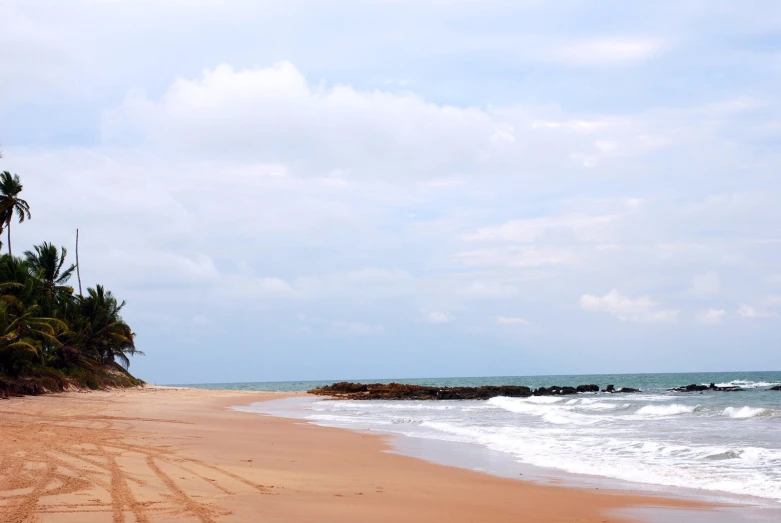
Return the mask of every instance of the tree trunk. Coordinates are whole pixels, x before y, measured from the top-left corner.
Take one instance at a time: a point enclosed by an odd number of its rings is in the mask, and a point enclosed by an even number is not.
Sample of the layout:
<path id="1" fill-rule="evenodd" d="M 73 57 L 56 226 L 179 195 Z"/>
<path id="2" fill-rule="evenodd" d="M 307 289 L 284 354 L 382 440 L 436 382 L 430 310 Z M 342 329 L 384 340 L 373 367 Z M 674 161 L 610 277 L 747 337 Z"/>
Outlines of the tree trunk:
<path id="1" fill-rule="evenodd" d="M 78 248 L 79 246 L 79 231 L 77 227 L 76 234 L 76 265 L 77 275 L 79 287 L 79 296 L 83 298 L 82 291 L 82 287 L 80 275 L 79 252 Z"/>
<path id="2" fill-rule="evenodd" d="M 9 255 L 12 259 L 11 237 L 11 221 L 9 220 L 7 224 L 7 231 L 8 245 Z"/>

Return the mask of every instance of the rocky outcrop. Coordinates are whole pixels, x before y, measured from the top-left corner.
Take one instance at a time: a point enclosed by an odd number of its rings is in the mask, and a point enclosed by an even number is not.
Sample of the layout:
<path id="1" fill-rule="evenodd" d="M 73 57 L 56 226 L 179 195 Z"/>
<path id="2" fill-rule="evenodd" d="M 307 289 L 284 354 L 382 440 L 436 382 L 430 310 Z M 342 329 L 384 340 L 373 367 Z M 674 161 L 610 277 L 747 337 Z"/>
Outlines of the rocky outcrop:
<path id="1" fill-rule="evenodd" d="M 345 399 L 368 400 L 378 399 L 395 400 L 485 400 L 498 396 L 519 397 L 569 395 L 591 392 L 599 392 L 599 386 L 591 384 L 575 386 L 560 386 L 542 387 L 535 389 L 523 386 L 506 385 L 502 386 L 460 387 L 435 387 L 394 383 L 384 384 L 379 383 L 367 384 L 344 382 L 339 382 L 332 385 L 321 387 L 307 391 L 311 394 L 337 397 Z M 637 389 L 622 389 L 614 392 L 637 392 Z"/>
<path id="2" fill-rule="evenodd" d="M 639 392 L 641 390 L 632 388 L 624 387 L 620 389 L 615 389 L 614 385 L 610 384 L 601 392 L 612 393 L 634 393 Z"/>
<path id="3" fill-rule="evenodd" d="M 743 390 L 742 388 L 733 386 L 722 387 L 716 386 L 713 382 L 709 385 L 702 385 L 692 384 L 675 388 L 669 389 L 670 391 L 679 392 L 691 392 L 714 391 L 722 391 L 726 392 L 733 391 L 739 391 Z"/>
<path id="4" fill-rule="evenodd" d="M 769 389 L 771 391 L 781 391 L 781 385 L 777 385 L 779 386 L 774 386 Z"/>

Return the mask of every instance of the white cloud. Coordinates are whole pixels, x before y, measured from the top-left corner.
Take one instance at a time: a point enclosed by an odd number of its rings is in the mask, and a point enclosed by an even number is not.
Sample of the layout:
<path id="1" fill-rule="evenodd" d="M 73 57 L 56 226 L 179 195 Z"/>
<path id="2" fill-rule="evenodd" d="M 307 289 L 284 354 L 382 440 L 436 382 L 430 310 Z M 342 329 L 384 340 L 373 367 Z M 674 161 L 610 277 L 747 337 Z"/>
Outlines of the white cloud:
<path id="1" fill-rule="evenodd" d="M 515 286 L 493 281 L 479 281 L 474 281 L 459 289 L 458 294 L 465 297 L 479 299 L 506 298 L 518 295 L 518 290 Z"/>
<path id="2" fill-rule="evenodd" d="M 538 243 L 542 241 L 566 242 L 603 242 L 613 239 L 616 226 L 642 210 L 644 202 L 639 198 L 618 198 L 614 199 L 600 199 L 588 201 L 577 201 L 570 204 L 573 209 L 571 212 L 540 217 L 510 220 L 500 224 L 482 227 L 463 236 L 465 240 L 473 242 L 516 243 Z"/>
<path id="3" fill-rule="evenodd" d="M 718 294 L 721 289 L 721 280 L 717 272 L 709 272 L 695 276 L 692 280 L 691 294 L 697 297 L 710 297 Z"/>
<path id="4" fill-rule="evenodd" d="M 454 254 L 454 258 L 468 266 L 494 267 L 536 268 L 571 263 L 575 261 L 574 253 L 561 249 L 546 249 L 506 247 L 508 248 L 483 249 L 458 252 Z"/>
<path id="5" fill-rule="evenodd" d="M 412 179 L 448 179 L 454 175 L 478 177 L 528 172 L 532 164 L 537 177 L 546 172 L 564 172 L 578 165 L 595 166 L 605 160 L 637 156 L 668 145 L 657 125 L 644 117 L 604 117 L 589 124 L 586 134 L 580 125 L 572 125 L 573 118 L 556 107 L 500 106 L 455 106 L 433 103 L 416 94 L 362 90 L 346 85 L 313 84 L 291 62 L 279 62 L 267 68 L 237 69 L 227 64 L 204 70 L 199 78 L 178 78 L 163 95 L 153 98 L 139 92 L 129 93 L 121 105 L 103 112 L 103 138 L 114 145 L 144 144 L 162 152 L 184 154 L 196 158 L 214 158 L 282 164 L 292 171 L 307 176 L 335 171 L 351 173 L 352 179 L 390 177 Z M 325 179 L 336 188 L 345 185 L 346 178 Z"/>
<path id="6" fill-rule="evenodd" d="M 386 333 L 385 327 L 381 325 L 368 324 L 363 322 L 338 319 L 316 318 L 309 318 L 304 314 L 300 313 L 295 316 L 301 326 L 299 330 L 306 333 L 312 333 L 335 337 L 361 337 L 381 335 Z"/>
<path id="7" fill-rule="evenodd" d="M 648 38 L 616 37 L 612 38 L 598 38 L 579 41 L 555 49 L 551 54 L 552 59 L 571 65 L 582 66 L 615 66 L 641 62 L 657 57 L 665 51 L 668 46 L 666 42 L 660 39 Z"/>
<path id="8" fill-rule="evenodd" d="M 772 311 L 761 310 L 743 303 L 738 310 L 738 315 L 742 318 L 765 318 L 776 317 L 778 314 Z"/>
<path id="9" fill-rule="evenodd" d="M 291 284 L 281 278 L 271 277 L 247 277 L 234 275 L 224 277 L 221 283 L 217 288 L 218 293 L 230 299 L 236 299 L 240 298 L 253 300 L 261 298 L 265 299 L 278 298 L 294 298 L 300 296 L 300 292 L 294 288 Z"/>
<path id="10" fill-rule="evenodd" d="M 497 323 L 503 325 L 528 325 L 531 323 L 523 318 L 517 317 L 511 317 L 501 316 L 497 318 Z"/>
<path id="11" fill-rule="evenodd" d="M 424 321 L 428 323 L 437 324 L 441 324 L 448 323 L 453 321 L 453 317 L 449 313 L 441 311 L 433 311 L 424 314 Z"/>
<path id="12" fill-rule="evenodd" d="M 482 228 L 465 236 L 465 240 L 482 241 L 530 243 L 537 241 L 545 236 L 559 232 L 568 232 L 576 236 L 584 235 L 591 236 L 594 232 L 617 219 L 617 215 L 593 216 L 572 215 L 568 216 L 537 218 L 510 221 L 500 225 Z"/>
<path id="13" fill-rule="evenodd" d="M 699 322 L 707 324 L 719 324 L 723 322 L 727 315 L 726 311 L 722 309 L 717 309 L 709 308 L 709 309 L 701 311 L 697 314 L 697 318 Z"/>
<path id="14" fill-rule="evenodd" d="M 670 309 L 661 309 L 658 304 L 648 297 L 630 298 L 613 289 L 602 297 L 586 294 L 581 297 L 580 302 L 582 309 L 592 312 L 607 312 L 622 321 L 653 322 L 668 322 L 677 320 L 679 311 Z"/>
<path id="15" fill-rule="evenodd" d="M 380 325 L 373 325 L 355 321 L 333 320 L 324 320 L 323 323 L 327 328 L 327 333 L 333 336 L 358 337 L 379 335 L 385 333 L 385 328 Z"/>

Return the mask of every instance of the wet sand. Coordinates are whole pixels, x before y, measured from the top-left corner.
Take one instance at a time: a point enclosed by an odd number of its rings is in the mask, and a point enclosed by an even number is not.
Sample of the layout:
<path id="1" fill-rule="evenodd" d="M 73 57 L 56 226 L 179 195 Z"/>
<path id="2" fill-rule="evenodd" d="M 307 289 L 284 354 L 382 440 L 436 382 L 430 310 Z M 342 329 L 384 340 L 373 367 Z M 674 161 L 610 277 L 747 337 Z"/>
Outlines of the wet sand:
<path id="1" fill-rule="evenodd" d="M 158 388 L 132 390 L 60 394 L 0 401 L 0 522 L 18 523 L 167 522 L 422 522 L 537 522 L 586 523 L 627 521 L 614 514 L 635 507 L 706 508 L 691 501 L 543 485 L 429 463 L 418 459 L 386 452 L 391 447 L 383 437 L 311 425 L 294 420 L 233 411 L 226 407 L 285 397 L 291 394 Z"/>

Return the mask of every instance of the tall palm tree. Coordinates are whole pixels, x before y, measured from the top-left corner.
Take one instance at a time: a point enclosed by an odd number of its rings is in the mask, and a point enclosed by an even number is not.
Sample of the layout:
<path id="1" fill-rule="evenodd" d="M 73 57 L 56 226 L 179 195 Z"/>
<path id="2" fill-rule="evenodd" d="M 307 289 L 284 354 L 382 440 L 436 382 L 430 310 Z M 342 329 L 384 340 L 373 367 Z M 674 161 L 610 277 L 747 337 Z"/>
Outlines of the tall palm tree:
<path id="1" fill-rule="evenodd" d="M 34 251 L 25 251 L 25 258 L 32 276 L 39 279 L 43 285 L 43 295 L 48 299 L 54 299 L 56 295 L 72 294 L 72 288 L 64 286 L 67 282 L 76 268 L 73 264 L 63 271 L 67 250 L 64 246 L 60 249 L 50 243 L 44 242 L 43 244 L 34 246 Z"/>
<path id="2" fill-rule="evenodd" d="M 16 214 L 20 223 L 27 219 L 31 219 L 29 204 L 18 196 L 23 188 L 20 179 L 18 175 L 12 175 L 9 171 L 5 171 L 0 174 L 0 221 L 7 229 L 9 255 L 12 256 L 11 235 L 11 224 L 14 214 Z"/>

